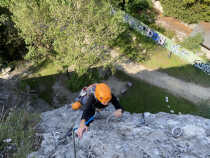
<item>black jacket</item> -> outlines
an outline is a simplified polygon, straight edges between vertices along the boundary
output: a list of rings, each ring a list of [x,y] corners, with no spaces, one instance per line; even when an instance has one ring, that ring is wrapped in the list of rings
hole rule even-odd
[[[94,94],[91,94],[88,98],[86,105],[84,105],[83,109],[84,107],[84,109],[81,120],[84,119],[86,120],[84,121],[88,121],[95,113],[96,108],[99,109],[101,109],[107,107],[108,105],[106,106],[102,104],[95,98]],[[115,96],[112,93],[112,99],[110,101],[110,103],[112,103],[117,111],[117,109],[122,109],[123,112],[124,110]]]

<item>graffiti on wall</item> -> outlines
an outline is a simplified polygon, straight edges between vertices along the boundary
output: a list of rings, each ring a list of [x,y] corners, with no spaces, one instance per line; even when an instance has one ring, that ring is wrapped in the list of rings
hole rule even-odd
[[[124,19],[130,26],[131,27],[136,30],[143,34],[144,35],[145,35],[153,40],[158,44],[162,46],[164,46],[164,45],[166,41],[165,37],[159,34],[142,23],[138,22],[132,17],[127,14],[125,14]]]
[[[148,28],[146,30],[147,34],[145,35],[150,38],[160,45],[164,47],[164,45],[166,41],[166,39],[162,36],[160,35],[156,32]]]
[[[163,47],[167,48],[168,50],[178,56],[192,64],[195,67],[210,75],[210,64],[208,64],[199,57],[192,52],[183,48],[179,45],[178,45],[169,39],[158,32],[155,31],[149,28],[148,26],[126,13],[125,15],[124,13],[124,18],[125,22],[129,24],[131,28],[135,29],[136,30],[142,34],[150,38]]]
[[[209,75],[210,75],[210,64],[204,63],[201,61],[198,60],[194,62],[193,66],[195,66],[195,67],[200,69],[205,72]]]

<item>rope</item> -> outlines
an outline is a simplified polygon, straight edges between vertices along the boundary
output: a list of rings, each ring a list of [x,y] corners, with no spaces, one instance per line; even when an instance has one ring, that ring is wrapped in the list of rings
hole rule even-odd
[[[75,138],[75,131],[73,129],[72,133],[73,137],[73,141],[74,151],[74,158],[76,158],[76,151]]]
[[[92,116],[89,120],[85,122],[85,125],[88,125],[90,122],[94,120],[94,116]],[[79,128],[73,128],[73,131],[77,130]]]
[[[73,140],[74,154],[74,158],[76,158],[76,149],[75,136],[75,131],[79,128],[73,128],[72,132]],[[87,125],[92,121],[94,120],[94,116],[92,116],[89,120],[85,122],[85,125]]]

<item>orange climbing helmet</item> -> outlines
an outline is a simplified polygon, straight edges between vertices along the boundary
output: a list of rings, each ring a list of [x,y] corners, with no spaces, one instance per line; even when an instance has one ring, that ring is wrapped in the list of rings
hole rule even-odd
[[[107,84],[103,83],[98,83],[100,84],[96,84],[95,93],[95,95],[96,99],[100,101],[103,105],[107,105],[112,98],[111,90],[109,86]]]
[[[81,107],[81,103],[78,101],[77,101],[72,104],[72,108],[73,110],[77,110]]]

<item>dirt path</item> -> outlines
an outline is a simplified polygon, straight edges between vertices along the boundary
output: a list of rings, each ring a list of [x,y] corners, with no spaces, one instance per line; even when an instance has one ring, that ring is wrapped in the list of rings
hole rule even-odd
[[[178,20],[172,17],[167,17],[161,16],[157,19],[156,23],[161,25],[166,28],[173,31],[182,32],[184,34],[189,35],[192,31],[192,29],[188,27],[184,24]]]
[[[145,81],[151,84],[156,86],[167,90],[173,94],[177,96],[179,96],[191,101],[196,104],[197,104],[204,101],[210,100],[210,88],[206,88],[196,84],[183,81],[174,77],[172,77],[165,73],[155,70],[149,69],[141,65],[137,64],[134,63],[125,58],[121,58],[117,63],[116,61],[117,69],[122,70],[126,73],[131,76]],[[112,51],[111,54],[113,59],[116,59],[119,55],[116,51]]]

